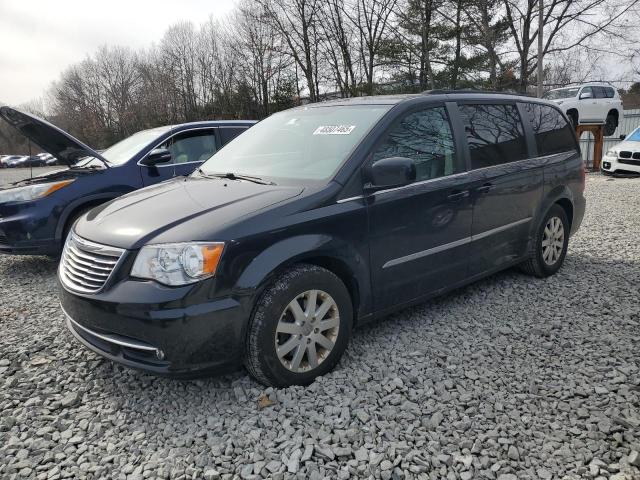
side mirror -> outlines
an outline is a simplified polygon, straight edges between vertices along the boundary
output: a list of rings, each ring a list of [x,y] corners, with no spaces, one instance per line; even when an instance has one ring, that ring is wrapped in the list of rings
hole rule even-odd
[[[592,93],[588,92],[583,92],[582,94],[581,92],[579,99],[581,100],[585,99],[589,99],[593,98],[593,97]]]
[[[164,148],[158,148],[151,151],[145,158],[141,160],[140,164],[147,166],[154,166],[158,164],[170,162],[172,157],[171,153],[168,149]]]
[[[620,140],[625,140],[626,136],[626,134],[621,134],[619,137]]]
[[[369,181],[365,186],[365,190],[374,191],[407,185],[415,181],[416,177],[416,166],[412,159],[404,157],[391,157],[376,161],[369,167],[366,173]]]

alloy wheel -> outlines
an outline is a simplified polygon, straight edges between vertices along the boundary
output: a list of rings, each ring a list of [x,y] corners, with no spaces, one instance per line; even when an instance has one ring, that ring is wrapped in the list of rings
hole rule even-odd
[[[554,216],[549,219],[545,227],[542,242],[542,258],[545,263],[550,266],[555,264],[561,257],[564,246],[565,235],[563,223],[560,218]]]
[[[340,320],[338,308],[334,299],[327,293],[321,290],[310,290],[302,293],[292,300],[285,308],[281,315],[276,327],[275,344],[277,356],[284,367],[293,372],[306,372],[314,369],[328,357],[335,345],[339,330]]]

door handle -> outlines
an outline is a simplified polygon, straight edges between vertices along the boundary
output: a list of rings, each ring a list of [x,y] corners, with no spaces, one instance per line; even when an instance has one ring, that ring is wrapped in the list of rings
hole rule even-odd
[[[492,184],[488,183],[477,188],[476,190],[478,193],[485,194],[489,192],[492,188]]]
[[[448,198],[449,201],[454,202],[458,201],[469,196],[469,191],[467,190],[463,190],[465,191],[454,191],[453,193],[449,194],[447,198]]]

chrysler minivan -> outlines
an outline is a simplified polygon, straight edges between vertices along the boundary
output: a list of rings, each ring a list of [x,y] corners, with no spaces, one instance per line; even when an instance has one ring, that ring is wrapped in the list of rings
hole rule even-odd
[[[259,382],[276,386],[307,383],[333,369],[345,350],[353,327],[510,267],[519,266],[526,272],[542,278],[556,273],[563,263],[570,236],[579,228],[585,209],[585,173],[574,132],[563,113],[551,103],[524,97],[473,92],[433,92],[419,95],[367,97],[312,104],[274,114],[229,143],[191,175],[134,192],[92,210],[78,220],[67,239],[59,269],[59,294],[69,330],[88,348],[116,362],[163,375],[195,376],[244,365]]]

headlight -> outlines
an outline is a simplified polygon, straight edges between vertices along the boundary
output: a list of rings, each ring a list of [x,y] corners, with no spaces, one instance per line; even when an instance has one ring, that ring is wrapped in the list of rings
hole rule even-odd
[[[617,152],[612,150],[610,150],[606,152],[605,156],[610,157],[616,157],[617,159]]]
[[[224,243],[189,242],[185,243],[149,245],[143,247],[138,254],[131,271],[131,277],[154,280],[165,285],[176,286],[189,284],[215,275],[220,258],[224,248]]]
[[[68,185],[74,181],[73,179],[58,182],[29,185],[22,187],[12,188],[0,191],[0,203],[20,201],[28,201],[44,197]]]

